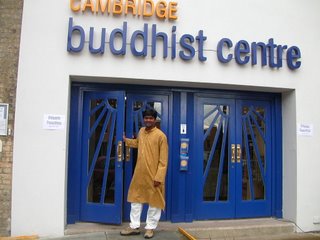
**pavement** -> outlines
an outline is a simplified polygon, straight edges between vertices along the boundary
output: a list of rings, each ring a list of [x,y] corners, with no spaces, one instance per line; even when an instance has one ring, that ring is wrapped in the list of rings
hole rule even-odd
[[[130,236],[122,236],[118,233],[120,232],[116,232],[110,233],[105,232],[101,233],[93,233],[74,235],[65,236],[62,238],[41,238],[39,239],[43,239],[68,240],[141,240],[145,239],[143,236],[143,231],[140,235]],[[157,231],[152,239],[157,240],[174,240],[176,239],[187,240],[187,238],[184,238],[181,234],[176,231],[177,232],[167,231]]]
[[[235,237],[213,238],[198,238],[194,237],[193,239],[200,240],[320,240],[320,233],[296,233],[294,234],[290,234],[271,236],[267,236]],[[41,238],[39,239],[54,240],[111,240],[144,240],[143,233],[139,235],[133,236],[122,236],[118,233],[103,233],[91,233],[75,235],[71,235],[57,238]],[[186,240],[190,239],[177,232],[157,231],[152,239],[157,240]]]
[[[214,238],[193,238],[199,240],[320,240],[320,234],[310,233],[293,233],[295,234],[290,234],[271,236],[266,236],[236,237]],[[39,239],[54,240],[112,240],[144,240],[143,234],[132,236],[122,236],[118,233],[109,233],[103,232],[101,233],[92,233],[72,235],[68,235],[63,237],[55,238],[41,238]],[[177,231],[174,232],[170,231],[157,231],[152,239],[157,240],[187,240],[189,239]]]
[[[195,221],[191,223],[182,223],[160,222],[160,223],[152,240],[320,240],[320,232],[311,232],[305,233],[297,226],[294,223],[286,221],[282,219],[263,218],[261,219],[224,220],[212,221]],[[128,223],[120,225],[111,225],[91,223],[77,223],[66,226],[65,235],[57,237],[55,236],[39,237],[35,236],[25,237],[20,237],[0,238],[0,240],[18,240],[25,239],[33,240],[37,239],[44,240],[144,240],[144,230],[142,226],[140,235],[132,236],[121,236],[120,231],[128,226]],[[194,238],[188,238],[177,230],[181,228],[183,229]],[[295,232],[299,229],[299,233]]]
[[[0,237],[0,240],[45,240],[106,240],[144,240],[143,234],[135,236],[128,236],[126,237],[122,236],[118,233],[110,233],[102,232],[100,233],[91,233],[71,235],[66,235],[62,237],[53,237],[41,238],[34,236],[7,237]],[[196,240],[320,240],[320,233],[296,233],[294,234],[263,236],[239,237],[212,238],[193,238]],[[155,240],[187,240],[189,239],[181,235],[178,231],[172,232],[158,231],[152,239]]]

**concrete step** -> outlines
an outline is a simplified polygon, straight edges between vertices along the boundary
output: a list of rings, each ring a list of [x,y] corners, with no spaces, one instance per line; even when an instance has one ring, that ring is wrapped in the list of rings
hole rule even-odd
[[[243,238],[248,239],[249,237],[262,236],[283,235],[287,235],[295,233],[295,225],[292,223],[278,220],[270,218],[266,219],[253,219],[237,220],[215,221],[208,222],[197,225],[183,228],[197,239],[224,239]]]
[[[232,239],[243,240],[260,239],[258,240],[269,239],[275,240],[280,239],[301,239],[302,235],[296,234],[295,231],[295,226],[293,223],[284,221],[280,219],[266,218],[260,218],[256,219],[225,220],[209,221],[195,221],[191,223],[179,223],[161,222],[158,227],[155,237],[157,239],[182,239],[186,239],[177,231],[179,227],[185,230],[197,239],[201,240],[208,239],[227,240]],[[112,225],[89,223],[75,223],[77,224],[68,225],[65,233],[65,237],[71,239],[76,236],[79,238],[83,233],[83,235],[95,233],[104,233],[107,239],[122,239],[119,235],[120,230],[128,226],[128,223],[125,223],[120,226]],[[304,234],[305,239],[320,239],[318,235]],[[144,226],[142,225],[142,231]],[[131,236],[130,239],[134,239]]]
[[[232,240],[319,240],[320,238],[320,234],[318,233],[292,233],[290,234],[282,234],[274,235],[256,236],[246,237],[232,238]],[[224,237],[223,240],[226,240]]]

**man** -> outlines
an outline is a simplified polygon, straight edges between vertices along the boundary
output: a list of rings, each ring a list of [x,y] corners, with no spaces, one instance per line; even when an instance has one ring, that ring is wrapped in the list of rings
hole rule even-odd
[[[168,148],[167,139],[164,133],[156,127],[157,112],[153,110],[147,110],[143,112],[143,119],[145,126],[140,129],[137,139],[129,139],[124,136],[124,141],[127,147],[138,148],[138,155],[135,169],[128,192],[128,202],[131,202],[130,225],[127,229],[122,230],[120,234],[125,236],[132,235],[136,235],[140,234],[140,219],[143,203],[147,203],[149,206],[147,213],[145,238],[152,238],[154,234],[153,230],[157,227],[161,214],[161,210],[165,208],[165,181],[168,159]]]

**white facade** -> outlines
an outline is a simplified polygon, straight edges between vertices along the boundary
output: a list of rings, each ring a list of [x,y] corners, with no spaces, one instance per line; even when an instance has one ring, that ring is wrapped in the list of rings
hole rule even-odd
[[[318,158],[320,135],[320,115],[316,104],[320,102],[320,83],[317,78],[320,74],[318,60],[320,52],[319,43],[320,1],[313,0],[256,1],[252,0],[223,2],[214,0],[205,0],[200,2],[188,0],[178,1],[177,21],[162,21],[155,17],[147,18],[121,15],[116,17],[111,14],[93,14],[88,10],[84,13],[75,13],[70,8],[69,1],[25,0],[24,4],[18,77],[14,142],[12,208],[12,235],[38,234],[42,236],[63,236],[66,222],[67,165],[68,157],[68,127],[71,81],[122,83],[170,86],[180,86],[272,92],[282,93],[283,145],[283,218],[293,221],[304,231],[320,230],[320,223],[313,223],[320,214],[320,184],[319,177],[320,162]],[[207,38],[204,47],[207,61],[201,63],[196,56],[188,63],[178,57],[174,60],[162,58],[162,53],[159,49],[155,58],[151,58],[150,47],[148,55],[144,58],[133,56],[128,45],[126,55],[119,57],[111,54],[108,43],[104,55],[94,55],[89,52],[87,41],[81,53],[68,53],[67,48],[68,26],[70,16],[74,25],[80,25],[84,28],[88,42],[90,27],[94,27],[98,34],[104,26],[107,30],[107,37],[114,28],[121,28],[124,21],[128,22],[128,39],[135,30],[143,30],[144,23],[157,24],[157,30],[170,34],[173,24],[177,27],[176,33],[178,37],[187,33],[196,36],[201,29]],[[284,60],[282,69],[262,67],[261,64],[240,66],[233,60],[227,64],[220,63],[217,58],[217,42],[224,37],[231,39],[235,43],[240,40],[267,43],[269,38],[273,38],[277,45],[299,46],[302,56],[300,69],[290,70]],[[66,127],[61,130],[49,130],[43,129],[42,121],[45,114],[66,115]],[[312,136],[304,136],[297,133],[297,124],[308,124],[313,126]]]

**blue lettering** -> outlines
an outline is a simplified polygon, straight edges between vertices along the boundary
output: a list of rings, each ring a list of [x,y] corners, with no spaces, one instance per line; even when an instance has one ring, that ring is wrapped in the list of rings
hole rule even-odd
[[[175,34],[176,30],[176,26],[173,26],[172,29],[171,45],[171,59],[175,59],[176,57],[176,32]]]
[[[297,60],[301,58],[301,53],[299,48],[295,46],[291,46],[287,51],[287,64],[290,69],[294,70],[300,68],[301,64],[301,63],[302,62]]]
[[[204,61],[208,60],[207,59],[204,55],[203,53],[204,51],[204,42],[207,38],[207,37],[203,35],[203,30],[200,30],[198,36],[196,36],[196,40],[198,41],[198,59],[203,62]]]
[[[217,56],[219,61],[223,63],[227,63],[231,61],[232,59],[232,54],[228,54],[227,58],[224,58],[223,53],[223,49],[226,44],[229,50],[233,45],[232,41],[231,40],[227,38],[224,38],[220,40],[217,46]]]
[[[71,17],[70,16],[69,21],[68,36],[67,51],[72,52],[79,52],[83,49],[85,41],[85,34],[84,29],[80,26],[73,26],[73,18]],[[74,32],[79,32],[80,36],[80,40],[79,45],[78,47],[74,47],[72,44],[72,37]]]
[[[101,39],[101,44],[99,48],[97,49],[96,50],[93,46],[94,40],[94,28],[92,27],[90,27],[90,34],[89,47],[89,51],[94,54],[101,53],[99,54],[103,54],[105,50],[105,41],[106,29],[104,28],[102,28]]]
[[[275,44],[273,38],[270,38],[267,44],[260,42],[259,43],[253,42],[251,44],[251,48],[247,41],[241,40],[235,44],[234,54],[235,60],[239,65],[243,65],[247,64],[250,60],[250,55],[248,55],[251,51],[251,64],[256,66],[257,62],[257,57],[258,47],[260,48],[261,54],[261,66],[267,65],[267,55],[269,55],[269,64],[268,62],[270,68],[280,68],[284,65],[282,64],[284,51],[289,47],[286,45],[279,45]],[[299,47],[294,46],[287,49],[287,64],[290,69],[294,70],[300,67],[302,63],[297,59],[301,58],[301,53]],[[223,50],[226,45],[229,50],[233,44],[231,40],[227,38],[223,38],[218,42],[217,49],[217,56],[219,61],[223,63],[227,63],[231,61],[233,57],[231,53],[226,56],[223,55]]]
[[[187,61],[192,59],[193,58],[195,54],[195,50],[193,46],[191,45],[194,41],[194,37],[192,35],[188,34],[184,34],[180,39],[180,46],[186,50],[188,53],[189,51],[189,55],[186,55],[184,51],[182,49],[179,53],[180,58]]]
[[[157,32],[157,25],[153,24],[151,29],[147,28],[149,24],[145,23],[143,29],[134,31],[130,38],[130,47],[132,55],[138,57],[142,56],[146,57],[148,53],[148,48],[150,47],[152,59],[157,56],[157,51],[161,47],[157,45],[162,43],[163,51],[163,57],[165,60],[168,56],[168,51],[171,51],[171,59],[175,59],[179,52],[179,57],[183,60],[188,61],[192,60],[198,51],[198,61],[205,62],[207,58],[204,53],[204,46],[208,36],[205,36],[203,30],[199,30],[198,35],[193,37],[191,34],[183,34],[177,42],[176,26],[172,26],[170,42],[167,32]],[[269,38],[267,43],[259,42],[253,42],[250,44],[245,40],[241,40],[236,43],[232,53],[233,42],[228,38],[222,38],[217,45],[217,59],[222,63],[229,63],[234,58],[237,64],[242,65],[247,65],[251,59],[252,66],[257,65],[258,60],[258,50],[261,55],[261,66],[269,65],[270,68],[279,68],[283,67],[283,61],[286,60],[288,66],[292,71],[301,67],[301,50],[296,46],[289,47],[286,45],[276,45],[273,38]],[[74,25],[73,18],[69,17],[68,29],[67,52],[80,52],[84,49],[86,34],[82,26]],[[114,55],[125,55],[127,51],[127,44],[128,26],[127,22],[123,22],[122,28],[113,29],[110,34],[109,43],[110,52]],[[107,40],[107,29],[102,27],[100,40],[95,38],[95,31],[94,27],[90,27],[89,32],[89,36],[88,49],[91,54],[104,54]],[[151,41],[148,41],[149,37],[149,30],[151,33]],[[178,41],[181,49],[177,50],[177,43]],[[193,45],[196,40],[197,48]],[[284,53],[286,53],[286,59],[284,59]],[[96,42],[98,46],[93,46]]]
[[[269,67],[273,68],[277,67],[277,64],[273,61],[275,60],[274,57],[275,59],[274,54],[274,50],[277,46],[278,45],[274,44],[273,38],[270,38],[268,42],[267,47],[269,51]]]
[[[161,32],[157,33],[156,30],[156,24],[153,24],[152,27],[152,57],[155,57],[156,55],[157,38],[162,38],[163,42],[163,58],[167,58],[168,52],[168,37],[166,33]]]
[[[251,49],[252,65],[256,65],[257,63],[257,46],[259,46],[261,51],[261,65],[263,66],[267,65],[267,53],[266,44],[261,42],[258,43],[254,42],[251,45]]]
[[[147,52],[148,34],[148,24],[144,24],[144,30],[142,31],[138,30],[134,32],[131,38],[130,45],[131,51],[134,56],[147,56]],[[141,37],[143,41],[143,47],[141,51],[138,51],[136,48],[136,40],[140,37]]]
[[[281,46],[283,45],[278,45],[277,48],[277,67],[280,68],[282,67],[282,61],[283,49],[284,51],[287,47],[287,45]]]
[[[250,57],[245,54],[248,54],[250,52],[250,48],[248,42],[244,40],[240,40],[235,46],[235,59],[238,64],[243,65],[248,63],[250,59]],[[245,55],[243,61],[241,57],[244,53]]]
[[[127,32],[127,22],[123,22],[123,29],[119,29],[119,28],[113,30],[110,35],[110,49],[112,53],[112,54],[117,55],[125,55],[126,53]],[[122,40],[122,45],[120,49],[119,50],[115,49],[115,40],[116,36],[120,36]]]

